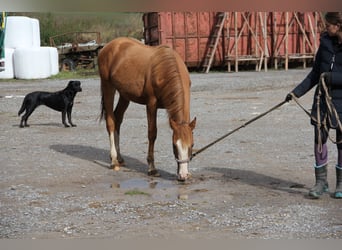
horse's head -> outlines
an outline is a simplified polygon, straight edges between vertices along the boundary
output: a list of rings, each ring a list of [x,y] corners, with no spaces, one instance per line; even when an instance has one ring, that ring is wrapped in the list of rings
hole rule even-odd
[[[193,139],[193,130],[196,124],[196,118],[194,118],[192,122],[188,123],[178,123],[171,119],[170,121],[170,125],[173,131],[173,149],[175,158],[177,162],[178,168],[177,173],[179,181],[184,181],[188,179],[190,175],[188,168],[189,163],[191,159],[192,153],[192,149],[194,144]]]

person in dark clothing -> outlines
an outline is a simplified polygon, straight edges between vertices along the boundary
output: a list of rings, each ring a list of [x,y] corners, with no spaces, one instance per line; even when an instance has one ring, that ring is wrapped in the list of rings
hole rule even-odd
[[[5,33],[5,24],[6,14],[7,13],[4,12],[0,13],[0,72],[5,70],[5,49],[4,45]]]
[[[336,198],[342,198],[342,131],[337,125],[342,117],[342,12],[328,12],[325,14],[326,26],[326,31],[321,34],[320,44],[316,54],[312,69],[303,81],[299,84],[286,96],[285,100],[290,101],[293,97],[298,98],[304,95],[312,88],[317,85],[314,95],[314,100],[312,105],[311,118],[311,123],[314,127],[314,147],[315,163],[314,167],[316,183],[309,191],[309,197],[314,198],[319,198],[323,193],[328,192],[327,171],[328,156],[327,147],[327,140],[329,137],[329,129],[336,129],[336,140],[338,155],[336,167],[336,189],[333,195]],[[329,95],[338,116],[331,117],[328,107],[329,98],[325,98]],[[322,85],[326,86],[326,92],[322,91]]]

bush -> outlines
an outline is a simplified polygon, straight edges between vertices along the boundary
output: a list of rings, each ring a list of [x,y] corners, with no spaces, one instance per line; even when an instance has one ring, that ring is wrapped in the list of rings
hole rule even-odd
[[[123,36],[128,36],[133,37],[139,40],[143,38],[143,24],[142,17],[143,13],[134,12],[128,13],[99,13],[95,12],[87,13],[74,13],[76,12],[58,13],[16,12],[9,12],[7,16],[25,16],[35,18],[39,20],[40,24],[41,42],[41,46],[50,46],[49,37],[71,32],[99,31],[101,35],[101,39],[104,43],[108,42],[116,37]]]

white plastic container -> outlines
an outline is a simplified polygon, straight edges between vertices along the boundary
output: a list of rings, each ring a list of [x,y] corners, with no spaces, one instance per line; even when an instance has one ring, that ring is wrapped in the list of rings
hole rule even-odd
[[[50,57],[51,71],[51,75],[55,75],[59,73],[59,57],[57,48],[53,47],[46,47],[49,49]]]
[[[17,48],[34,47],[32,46],[38,42],[33,42],[34,38],[33,32],[34,33],[33,23],[37,24],[37,22],[33,22],[31,18],[22,16],[10,16],[6,18],[5,40],[4,43],[5,47],[9,48],[13,48],[15,49]],[[35,33],[37,33],[37,28],[35,28]],[[35,46],[38,47],[40,46]]]
[[[38,47],[40,48],[36,48],[30,47],[32,48],[17,48],[14,52],[13,60],[14,62],[14,66],[15,78],[22,79],[34,79],[47,78],[51,76],[50,50],[44,48]]]
[[[6,20],[5,43],[5,48],[10,50],[7,54],[12,58],[9,57],[10,63],[5,62],[6,66],[6,70],[0,74],[0,78],[36,79],[46,78],[59,73],[58,53],[57,48],[51,47],[41,47],[40,36],[40,28],[38,19],[21,16],[9,16]]]
[[[32,31],[32,47],[39,47],[41,46],[40,33],[40,27],[39,20],[34,18],[29,18],[31,19]]]

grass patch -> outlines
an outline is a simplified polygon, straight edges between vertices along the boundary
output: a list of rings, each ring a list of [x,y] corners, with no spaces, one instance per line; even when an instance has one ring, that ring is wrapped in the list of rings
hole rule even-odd
[[[135,189],[131,190],[127,191],[126,190],[125,195],[133,195],[131,196],[136,195],[143,195],[150,196],[150,194],[139,190],[138,189]]]
[[[90,78],[95,77],[95,78],[99,77],[98,71],[93,69],[89,70],[85,69],[79,69],[81,70],[71,71],[61,71],[56,75],[50,77],[49,79],[79,79]]]
[[[80,79],[95,78],[99,78],[99,74],[97,70],[91,69],[79,69],[75,71],[61,71],[57,74],[52,76],[46,79],[57,80]],[[0,83],[3,82],[7,82],[5,83],[12,82],[16,82],[18,79],[14,78],[12,79],[0,79]],[[20,79],[22,81],[32,82],[33,81],[40,81],[45,80],[45,78],[43,79]]]

